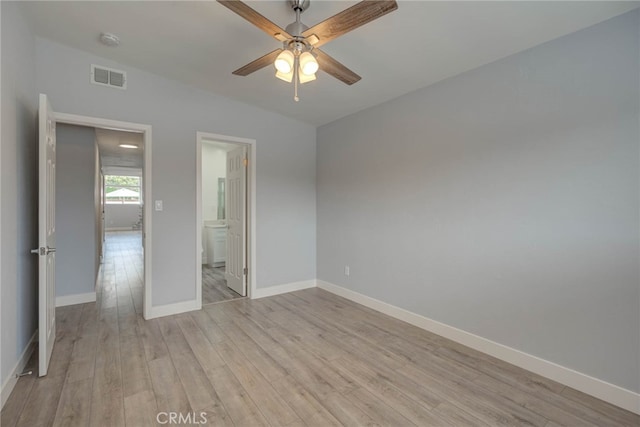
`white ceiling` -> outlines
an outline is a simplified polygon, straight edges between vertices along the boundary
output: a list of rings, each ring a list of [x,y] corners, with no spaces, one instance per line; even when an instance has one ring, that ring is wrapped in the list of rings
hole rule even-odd
[[[138,133],[116,130],[95,128],[97,142],[102,166],[105,170],[113,167],[122,168],[129,168],[141,170],[143,166],[143,152],[144,146],[142,133]],[[139,147],[138,149],[124,148],[118,145],[123,144],[135,145]],[[125,172],[121,174],[127,175]]]
[[[349,87],[321,71],[316,81],[303,85],[300,90],[301,102],[293,102],[293,86],[275,78],[273,67],[267,67],[247,77],[232,76],[232,71],[278,47],[281,44],[215,1],[179,1],[175,2],[119,1],[68,2],[46,1],[26,3],[27,13],[35,31],[40,36],[241,101],[283,114],[316,125],[320,125],[485,64],[605,20],[638,7],[640,2],[588,1],[551,1],[461,2],[399,1],[399,9],[325,45],[322,49],[362,76],[362,80]],[[286,0],[246,2],[282,28],[295,19]],[[357,2],[312,0],[310,8],[303,14],[302,21],[311,26]],[[121,46],[111,49],[98,43],[99,32],[113,32],[121,38]]]

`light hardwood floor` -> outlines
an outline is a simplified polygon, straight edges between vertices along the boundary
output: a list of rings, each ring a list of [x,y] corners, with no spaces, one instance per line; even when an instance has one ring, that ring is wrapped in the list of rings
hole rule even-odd
[[[640,425],[640,417],[543,378],[318,289],[311,289],[258,300],[241,299],[208,306],[205,310],[147,321],[141,319],[141,253],[136,236],[112,235],[107,243],[106,261],[100,274],[98,302],[57,309],[58,332],[48,377],[21,377],[1,415],[1,426],[157,426],[157,413],[172,411],[199,416],[203,411],[208,425],[258,426],[305,426],[364,425],[419,426],[472,425],[595,426]]]
[[[214,268],[204,264],[202,266],[202,301],[203,305],[221,302],[239,298],[243,298],[242,296],[231,289],[227,287],[226,280],[224,276],[225,272],[225,268],[223,267]]]

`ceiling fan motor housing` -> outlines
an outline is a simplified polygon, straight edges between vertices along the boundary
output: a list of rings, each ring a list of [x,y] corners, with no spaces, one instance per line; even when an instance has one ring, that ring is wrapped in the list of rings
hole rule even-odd
[[[309,8],[310,2],[310,0],[289,0],[289,2],[291,6],[294,10],[298,9],[302,12]]]
[[[295,37],[302,37],[302,33],[308,29],[309,27],[301,22],[297,21],[288,25],[285,29],[286,32],[291,35]]]

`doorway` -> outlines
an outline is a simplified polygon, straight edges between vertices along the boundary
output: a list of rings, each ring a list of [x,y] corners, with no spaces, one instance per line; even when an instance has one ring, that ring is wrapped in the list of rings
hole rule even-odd
[[[104,262],[104,251],[109,249],[109,244],[121,245],[124,240],[130,246],[128,251],[137,254],[131,265],[139,265],[143,282],[138,288],[138,300],[143,316],[146,320],[151,314],[151,209],[147,209],[145,201],[151,193],[151,126],[147,125],[55,112],[54,116],[57,123],[87,127],[95,129],[97,138],[102,137],[103,144],[99,148],[103,162],[100,173],[101,191],[100,197],[102,241],[106,242],[100,249],[100,256]],[[129,226],[131,230],[110,230],[107,210],[110,204],[107,195],[108,191],[121,189],[108,185],[107,176],[138,176],[138,197],[131,195],[119,199],[133,209],[135,218]],[[129,164],[131,157],[122,154],[120,145],[136,145],[141,153],[139,164]],[[127,140],[135,138],[135,143]],[[135,192],[134,188],[126,189]],[[114,231],[123,235],[115,235]],[[134,250],[134,245],[140,249]]]
[[[197,298],[199,306],[251,296],[255,287],[254,273],[255,221],[254,211],[255,201],[255,141],[246,139],[207,133],[197,132],[197,158],[196,257]]]
[[[38,198],[38,247],[30,251],[38,257],[38,335],[39,343],[38,358],[39,362],[38,375],[43,376],[47,374],[56,336],[56,306],[83,303],[88,294],[70,294],[68,299],[58,304],[56,296],[56,188],[56,129],[58,124],[85,128],[118,130],[141,133],[144,144],[144,194],[151,194],[151,126],[55,112],[46,94],[40,94],[38,112]],[[143,216],[144,220],[142,236],[144,277],[142,281],[141,297],[143,317],[149,318],[151,306],[151,277],[150,273],[151,261],[151,212],[145,208]],[[99,241],[101,242],[99,226],[102,222],[98,211],[102,204],[103,196],[97,197],[96,184],[102,179],[97,177],[99,168],[95,138],[88,143],[94,147],[94,151],[82,161],[74,162],[76,166],[84,162],[94,166],[93,176],[86,178],[92,184],[89,189],[91,204],[87,218],[93,217],[91,221]],[[97,248],[91,251],[97,258],[101,250]]]

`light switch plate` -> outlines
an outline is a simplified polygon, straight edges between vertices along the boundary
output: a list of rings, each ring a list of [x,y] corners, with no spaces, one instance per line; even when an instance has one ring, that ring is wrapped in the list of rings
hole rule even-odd
[[[155,203],[155,210],[158,211],[162,211],[163,209],[163,201],[161,200],[156,200]]]

